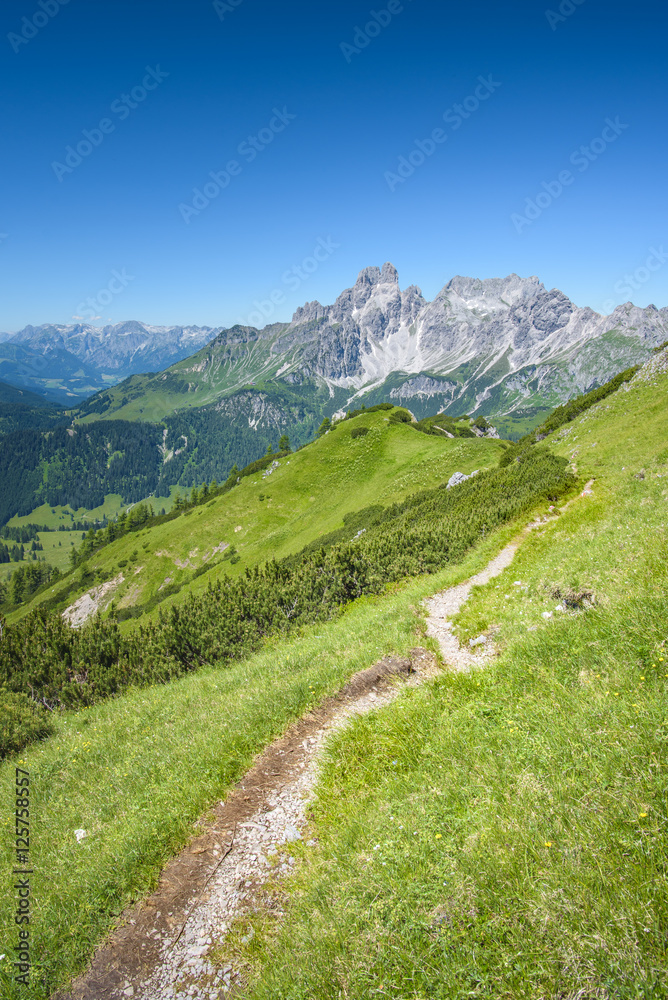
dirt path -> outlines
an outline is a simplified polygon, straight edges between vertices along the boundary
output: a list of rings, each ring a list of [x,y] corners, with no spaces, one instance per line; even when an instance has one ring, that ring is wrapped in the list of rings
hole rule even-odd
[[[71,991],[56,993],[51,1000],[120,1000],[134,996],[138,1000],[222,1000],[239,982],[239,971],[232,960],[222,968],[210,962],[209,949],[220,946],[233,923],[259,908],[281,915],[266,885],[291,871],[290,843],[301,839],[306,823],[306,812],[318,776],[318,754],[328,736],[352,717],[393,701],[400,690],[398,679],[416,685],[439,672],[435,655],[418,647],[405,659],[389,657],[355,676],[341,692],[295,724],[263,752],[248,774],[213,811],[213,819],[179,855],[167,863],[155,893],[126,913],[120,925],[97,952],[88,971],[75,982]],[[545,516],[529,525],[480,572],[466,582],[440,592],[424,602],[428,612],[426,633],[438,641],[444,660],[451,669],[468,670],[482,665],[496,652],[488,636],[463,648],[452,631],[450,620],[460,609],[475,586],[487,583],[509,566],[528,532],[557,519]],[[581,496],[591,496],[590,482]]]
[[[74,983],[72,992],[58,992],[52,1000],[121,1000],[130,996],[142,1000],[220,1000],[234,987],[240,977],[233,964],[215,968],[206,955],[210,948],[221,943],[233,921],[258,908],[272,908],[264,886],[289,872],[294,862],[289,853],[289,844],[301,838],[306,822],[306,811],[317,777],[317,755],[327,737],[351,718],[392,701],[400,691],[399,679],[410,685],[420,683],[438,671],[435,655],[418,647],[405,659],[389,657],[355,676],[339,694],[293,725],[286,734],[268,747],[234,790],[216,807],[214,820],[164,869],[156,892],[125,914],[121,925],[96,953],[89,970]]]
[[[489,636],[479,636],[470,641],[469,646],[462,646],[452,631],[451,620],[459,611],[470,595],[473,586],[482,586],[501,574],[512,562],[518,549],[530,531],[542,528],[558,519],[558,514],[539,518],[532,522],[481,571],[462,584],[446,589],[423,602],[427,609],[427,634],[438,641],[443,659],[453,669],[465,671],[481,666],[495,654],[495,648]],[[593,497],[593,479],[585,484],[579,498]],[[577,498],[573,498],[561,507],[559,514],[564,513]]]
[[[525,534],[525,532],[506,547],[480,572],[464,583],[444,590],[423,602],[428,611],[427,624],[427,634],[438,641],[443,659],[451,668],[464,671],[481,666],[493,655],[493,646],[485,636],[475,647],[462,647],[452,631],[450,619],[457,614],[468,598],[473,587],[485,584],[498,575],[511,564]]]

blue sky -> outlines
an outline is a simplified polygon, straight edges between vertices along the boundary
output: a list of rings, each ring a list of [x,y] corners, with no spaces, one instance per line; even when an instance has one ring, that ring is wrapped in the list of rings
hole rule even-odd
[[[0,11],[0,69],[4,82],[2,184],[0,215],[1,330],[99,315],[98,324],[133,318],[160,324],[227,325],[288,319],[296,306],[313,299],[331,303],[364,266],[393,261],[403,286],[418,284],[429,299],[456,273],[480,277],[537,274],[548,287],[559,287],[577,303],[606,311],[620,301],[668,305],[667,157],[665,44],[668,10],[656,0],[640,0],[632,6],[607,0],[453,4],[424,0],[341,0],[335,3],[202,0],[160,3],[149,0],[5,0]]]

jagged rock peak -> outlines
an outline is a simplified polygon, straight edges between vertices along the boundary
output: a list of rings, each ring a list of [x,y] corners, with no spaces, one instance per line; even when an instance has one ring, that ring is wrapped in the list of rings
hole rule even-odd
[[[452,291],[464,299],[491,296],[496,297],[505,293],[520,292],[522,291],[536,293],[545,289],[536,275],[524,279],[514,272],[504,278],[479,279],[458,275],[454,276],[445,286],[442,292],[446,293]]]
[[[355,288],[367,285],[375,285],[379,283],[381,279],[381,272],[379,268],[375,266],[362,269],[359,274],[355,284]]]
[[[320,319],[327,314],[327,310],[319,301],[314,300],[297,309],[294,314],[292,320],[292,324],[302,324]]]
[[[399,276],[396,268],[391,262],[386,262],[381,269],[375,266],[364,268],[359,274],[356,283],[356,287],[360,286],[382,284],[393,284],[398,286],[399,282]]]

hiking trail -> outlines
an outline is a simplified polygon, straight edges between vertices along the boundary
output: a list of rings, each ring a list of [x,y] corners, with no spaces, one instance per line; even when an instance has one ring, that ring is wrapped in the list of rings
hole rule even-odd
[[[337,694],[300,719],[261,753],[247,774],[198,826],[194,839],[165,866],[155,892],[125,912],[119,925],[99,948],[87,972],[75,980],[70,991],[58,991],[51,1000],[190,1000],[221,1000],[241,984],[241,971],[232,960],[221,967],[210,960],[209,950],[220,947],[231,927],[258,910],[283,916],[275,886],[296,864],[288,845],[302,839],[307,825],[307,811],[318,777],[320,752],[327,738],[354,717],[390,703],[405,686],[416,686],[440,672],[435,654],[417,647],[406,658],[388,657],[356,675]],[[465,671],[481,666],[497,652],[488,636],[462,647],[452,630],[450,621],[467,600],[473,587],[487,583],[509,567],[528,532],[557,519],[549,516],[534,521],[492,559],[483,570],[465,582],[446,589],[425,600],[427,635],[438,641],[444,662],[451,669]],[[581,496],[592,495],[590,482]]]

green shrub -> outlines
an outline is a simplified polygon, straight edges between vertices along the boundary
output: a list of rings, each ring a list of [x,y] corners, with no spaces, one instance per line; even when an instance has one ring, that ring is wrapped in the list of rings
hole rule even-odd
[[[361,408],[352,411],[348,411],[344,420],[352,419],[364,413],[368,413],[368,414],[376,412],[390,411],[394,409],[394,404],[386,403],[381,403],[368,408],[363,405]]]
[[[365,427],[356,427],[351,430],[351,438],[355,439],[366,436],[369,432],[369,428]]]
[[[555,457],[544,448],[532,448],[523,460],[506,469],[485,471],[450,491],[440,487],[413,495],[404,502],[385,509],[369,508],[356,533],[353,521],[346,524],[347,538],[329,547],[310,548],[291,558],[248,569],[240,578],[221,577],[202,594],[189,594],[183,603],[164,609],[157,619],[121,635],[117,619],[96,617],[80,628],[72,628],[59,614],[40,607],[20,621],[5,628],[0,641],[0,682],[15,692],[30,692],[49,704],[72,708],[93,704],[130,686],[165,682],[210,663],[229,661],[248,655],[267,637],[337,616],[343,607],[360,596],[382,593],[386,585],[413,575],[435,572],[449,563],[459,562],[473,545],[491,531],[545,499],[556,500],[575,482],[564,459]],[[241,559],[237,553],[229,559],[234,565]]]
[[[413,418],[406,408],[397,407],[393,412],[390,418],[390,423],[412,423]]]
[[[456,421],[451,415],[441,413],[434,416],[430,416],[422,419],[412,426],[424,433],[436,436],[443,437],[444,433],[453,437],[471,438],[475,438],[476,436],[469,426],[461,422],[465,418],[460,418]]]
[[[604,385],[592,390],[587,393],[574,398],[564,405],[558,407],[550,414],[546,420],[534,433],[534,438],[538,440],[557,429],[566,423],[571,421],[600,401],[615,392],[624,383],[630,381],[639,369],[639,366],[634,366],[620,373]]]
[[[8,691],[0,687],[0,758],[19,752],[29,744],[53,734],[55,728],[46,711],[34,703],[25,693]]]

